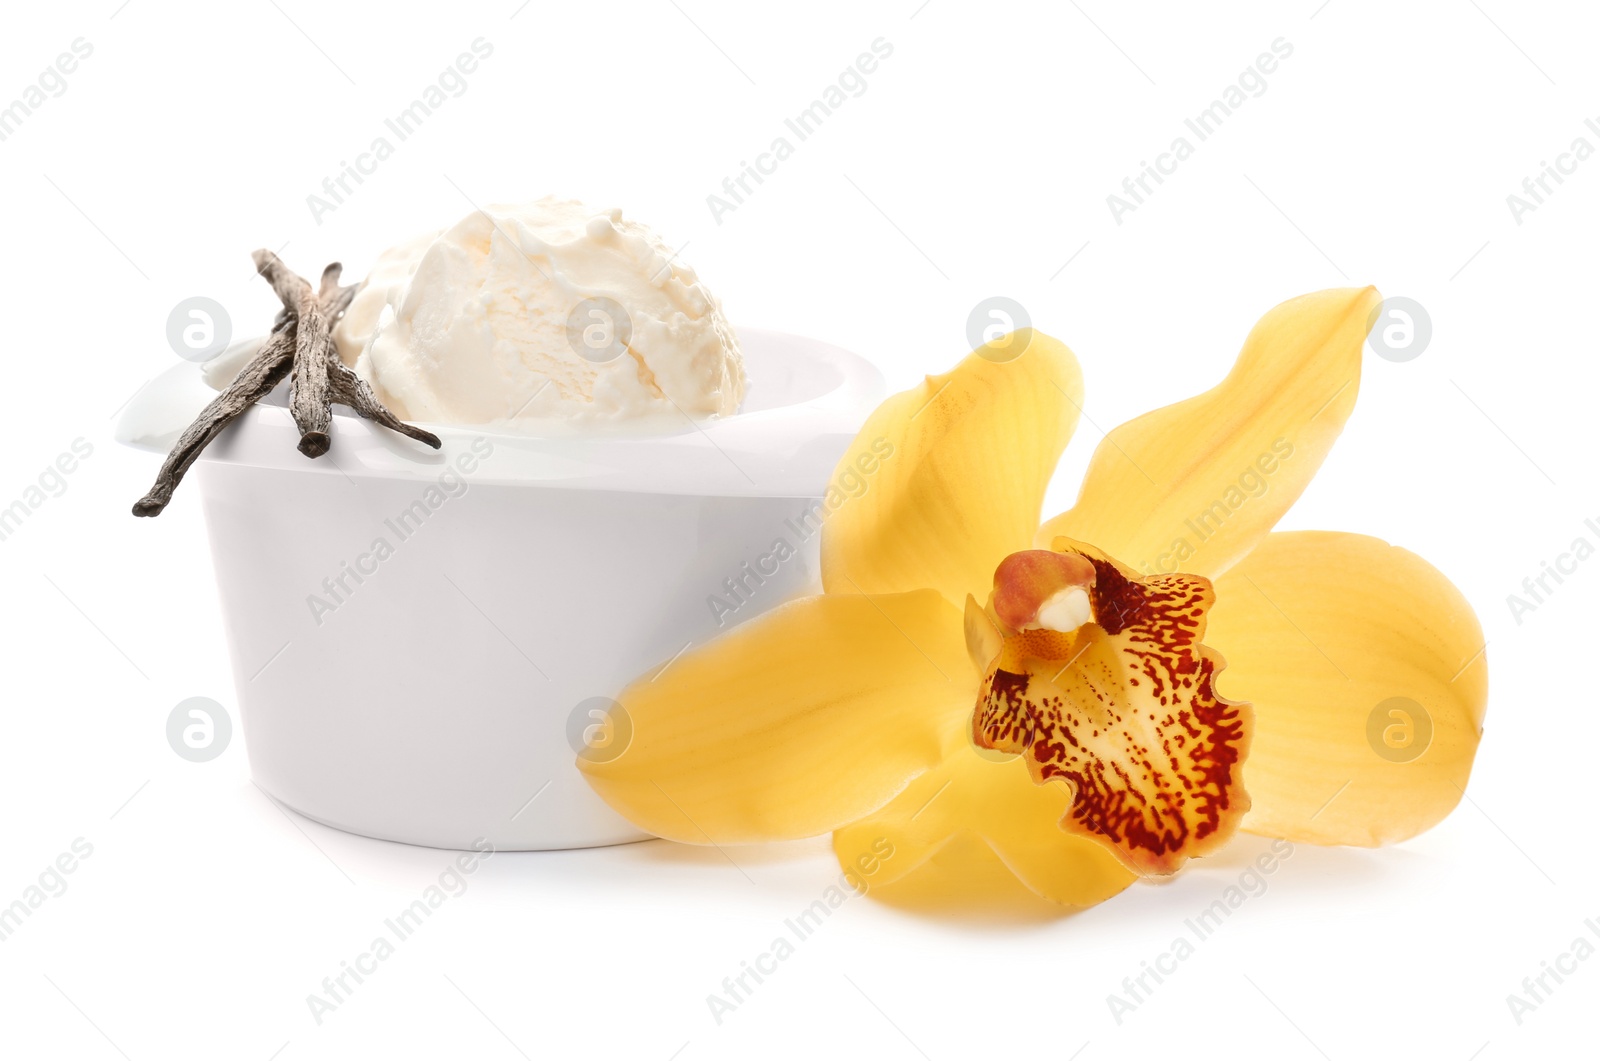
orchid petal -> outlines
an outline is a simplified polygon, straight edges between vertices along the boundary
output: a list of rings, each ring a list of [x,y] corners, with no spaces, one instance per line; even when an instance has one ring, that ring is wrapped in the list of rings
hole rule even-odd
[[[761,616],[672,661],[656,676],[639,680],[619,695],[612,728],[622,734],[620,752],[589,746],[578,760],[591,785],[612,807],[645,831],[687,843],[738,843],[815,836],[859,818],[887,802],[915,776],[942,761],[949,739],[938,735],[970,708],[975,686],[966,655],[960,613],[931,590],[886,596],[832,595],[800,599]]]
[[[1216,582],[1218,602],[1211,613],[1208,641],[1226,655],[1230,667],[1218,678],[1222,689],[1250,698],[1256,705],[1256,737],[1243,776],[1254,805],[1243,826],[1249,831],[1306,842],[1374,846],[1403,840],[1436,825],[1462,798],[1480,738],[1487,697],[1487,668],[1482,630],[1467,600],[1444,576],[1417,555],[1367,536],[1328,532],[1273,533],[1248,557]]]
[[[1066,906],[1092,906],[1118,893],[1136,879],[1103,844],[1062,830],[1059,823],[1071,805],[1071,793],[1065,784],[1036,785],[1019,757],[982,752],[963,743],[938,766],[919,777],[883,808],[835,832],[833,845],[842,868],[858,873],[870,858],[875,873],[858,877],[867,890],[893,884],[912,876],[984,877],[980,874],[963,874],[961,865],[933,866],[929,861],[983,862],[996,856],[1029,890]]]
[[[1342,429],[1356,401],[1365,336],[1381,299],[1376,289],[1326,290],[1284,302],[1265,315],[1250,333],[1232,371],[1219,385],[1197,396],[1139,417],[1112,430],[1096,449],[1074,508],[1044,524],[1034,541],[1043,549],[1058,535],[1091,542],[1145,574],[1180,571],[1213,577],[1227,570],[1267,534],[1308,485]]]
[[[840,464],[827,500],[822,546],[823,585],[830,593],[891,593],[933,587],[959,609],[969,594],[985,597],[996,558],[1027,547],[1038,525],[1045,490],[1076,423],[1083,396],[1081,374],[1073,354],[1061,342],[1034,330],[1021,330],[978,349],[952,370],[886,400],[869,418]]]

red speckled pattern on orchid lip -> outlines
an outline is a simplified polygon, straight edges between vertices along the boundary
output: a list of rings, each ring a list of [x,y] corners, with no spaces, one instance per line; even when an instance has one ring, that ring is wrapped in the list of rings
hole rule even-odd
[[[997,571],[994,601],[1005,600],[1009,614],[1020,615],[1031,592],[1036,606],[1060,592],[1061,577],[1040,578],[1039,572],[1074,572],[1085,559],[1093,568],[1089,619],[1070,629],[1007,627],[1001,651],[984,676],[973,718],[974,741],[981,746],[1024,755],[1036,782],[1067,781],[1076,797],[1061,825],[1106,843],[1132,870],[1147,875],[1173,874],[1187,859],[1212,852],[1232,835],[1250,803],[1239,779],[1254,720],[1251,705],[1229,701],[1216,694],[1213,678],[1225,663],[1202,643],[1208,611],[1215,598],[1210,580],[1195,575],[1167,574],[1142,578],[1096,549],[1059,537],[1053,550],[1064,562],[1008,558]]]

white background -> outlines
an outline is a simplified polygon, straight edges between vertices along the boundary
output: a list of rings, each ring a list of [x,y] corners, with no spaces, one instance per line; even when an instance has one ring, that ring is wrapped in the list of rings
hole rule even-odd
[[[1600,917],[1593,819],[1596,562],[1517,623],[1505,600],[1600,517],[1592,470],[1598,161],[1587,161],[1519,224],[1506,199],[1600,117],[1594,13],[1580,5],[1342,0],[1216,5],[954,3],[754,5],[718,2],[314,4],[293,0],[214,4],[106,0],[18,8],[0,38],[0,100],[11,100],[79,36],[94,53],[0,148],[6,343],[0,506],[15,500],[80,436],[94,452],[0,549],[5,717],[0,750],[0,904],[17,897],[79,836],[94,852],[0,949],[0,1053],[90,1058],[607,1057],[1202,1057],[1491,1059],[1590,1054],[1600,960],[1589,960],[1519,1025],[1505,1000]],[[1178,877],[1067,918],[1043,907],[939,921],[854,898],[720,1026],[705,1003],[837,874],[824,840],[723,854],[657,842],[601,851],[498,856],[320,1026],[304,1001],[446,868],[449,855],[348,836],[284,813],[251,785],[242,740],[206,765],[181,760],[165,742],[167,713],[184,697],[234,698],[198,506],[184,492],[159,521],[129,516],[157,462],[110,441],[114,413],[149,377],[173,364],[164,320],[183,297],[215,297],[248,335],[277,309],[247,255],[269,245],[303,274],[339,257],[353,278],[390,242],[495,202],[555,192],[624,207],[684,252],[738,322],[815,335],[872,358],[898,389],[959,359],[972,305],[1004,293],[1077,351],[1089,382],[1086,415],[1047,508],[1066,505],[1099,431],[1219,380],[1253,321],[1281,299],[1322,287],[1372,283],[1427,307],[1434,335],[1422,357],[1402,365],[1369,356],[1359,405],[1338,448],[1285,525],[1370,532],[1427,555],[1476,603],[1489,642],[1492,700],[1468,800],[1439,828],[1394,850],[1296,849],[1269,884],[1119,1026],[1105,1002],[1266,848],[1253,837]],[[1105,200],[1280,36],[1294,55],[1139,209],[1115,222]],[[705,200],[880,36],[894,54],[752,197],[718,224]],[[480,35],[495,51],[454,97],[320,225],[305,202]]]

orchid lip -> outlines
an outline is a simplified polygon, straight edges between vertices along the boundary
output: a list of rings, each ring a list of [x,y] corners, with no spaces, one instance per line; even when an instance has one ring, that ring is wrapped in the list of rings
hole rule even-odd
[[[1036,783],[1066,780],[1075,796],[1061,827],[1099,840],[1136,872],[1155,876],[1173,873],[1189,858],[1208,853],[1234,832],[1249,803],[1239,777],[1253,722],[1250,706],[1223,699],[1212,682],[1223,661],[1200,641],[1215,593],[1208,579],[1188,574],[1142,577],[1093,549],[1064,538],[1055,542],[1064,562],[1017,553],[999,565],[992,605],[1006,626],[998,652],[986,668],[971,724],[977,746],[1023,754]],[[1006,613],[1000,610],[1001,594],[1008,595]],[[1080,563],[1094,573],[1084,580]]]

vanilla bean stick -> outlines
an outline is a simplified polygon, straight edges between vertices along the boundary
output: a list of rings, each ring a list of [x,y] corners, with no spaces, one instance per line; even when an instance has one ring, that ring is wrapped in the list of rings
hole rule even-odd
[[[361,285],[340,286],[339,282],[342,272],[342,264],[335,262],[326,267],[321,278],[318,299],[331,325],[337,323],[342,316]]]
[[[337,401],[377,424],[438,449],[443,444],[435,434],[402,422],[379,402],[369,385],[341,362],[330,332],[345,312],[361,285],[340,286],[341,266],[335,262],[325,269],[316,292],[269,251],[259,249],[253,256],[259,273],[268,281],[283,304],[272,333],[259,352],[185,430],[164,463],[150,492],[132,507],[136,516],[156,516],[167,506],[179,482],[202,450],[230,423],[289,375],[291,384],[290,409],[302,437],[297,449],[312,459],[326,453],[331,443],[331,404]]]
[[[332,412],[329,382],[330,358],[326,347],[331,344],[328,324],[307,288],[298,316],[290,389],[290,411],[302,435],[297,449],[309,458],[321,456],[329,449]]]
[[[384,427],[424,443],[435,449],[440,448],[441,442],[437,436],[423,429],[404,423],[380,403],[366,381],[336,359],[331,367],[330,378],[332,400],[347,406],[362,416]]]
[[[259,399],[272,391],[290,371],[295,342],[292,323],[285,330],[274,333],[227,387],[211,401],[180,437],[161,468],[152,489],[133,506],[135,516],[156,516],[165,508],[182,478],[203,449],[229,424]]]
[[[274,253],[263,249],[253,255],[258,270],[274,289],[284,306],[297,320],[290,395],[290,412],[302,436],[298,448],[306,457],[314,458],[326,453],[330,445],[331,399],[328,377],[333,354],[329,325],[309,284],[286,268]],[[329,291],[328,272],[323,275],[323,292]],[[332,290],[337,291],[336,272]]]

